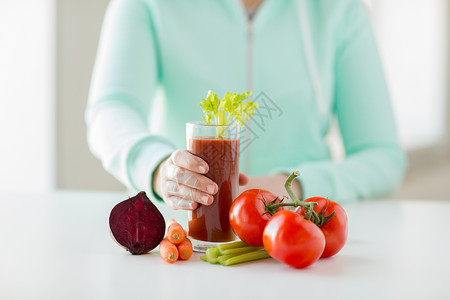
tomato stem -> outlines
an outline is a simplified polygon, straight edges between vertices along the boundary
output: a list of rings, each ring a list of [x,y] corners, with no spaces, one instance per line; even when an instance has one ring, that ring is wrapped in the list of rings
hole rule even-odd
[[[306,202],[308,203],[298,200],[298,199],[293,192],[291,187],[292,183],[293,180],[300,175],[299,171],[293,171],[288,178],[285,183],[285,188],[288,193],[293,201],[293,203],[298,204],[295,206],[302,206],[305,210],[306,212],[305,219],[310,220],[317,224],[318,223],[320,222],[320,218],[314,210],[314,206],[318,204],[317,202]]]
[[[321,219],[318,214],[314,211],[313,207],[319,203],[315,202],[305,202],[298,199],[295,195],[292,189],[292,181],[301,174],[299,171],[293,171],[287,179],[285,183],[285,188],[292,200],[292,203],[274,203],[277,201],[273,201],[268,203],[263,199],[266,205],[266,211],[272,215],[274,215],[279,208],[285,206],[291,206],[296,207],[300,206],[304,209],[306,213],[305,215],[305,219],[310,220],[317,224],[321,223]]]
[[[285,183],[285,188],[292,200],[295,205],[296,203],[296,206],[301,205],[298,203],[302,202],[295,196],[291,187],[292,183],[293,180],[300,175],[299,171],[293,171],[287,179]]]

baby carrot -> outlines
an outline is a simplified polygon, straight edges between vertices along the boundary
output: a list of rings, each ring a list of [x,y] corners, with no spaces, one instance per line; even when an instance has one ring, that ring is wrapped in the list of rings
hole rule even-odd
[[[168,229],[173,223],[177,223],[175,219],[172,218],[170,219],[166,222],[166,228]],[[168,238],[168,230],[166,230],[164,237],[164,238]]]
[[[190,240],[191,239],[185,238],[181,243],[177,245],[180,258],[184,260],[185,260],[189,259],[192,255],[193,251],[192,244]]]
[[[185,239],[186,235],[184,230],[180,224],[176,222],[174,222],[170,224],[167,230],[167,237],[170,242],[175,244],[179,244],[180,243]]]
[[[179,255],[178,251],[177,246],[171,243],[168,239],[164,238],[159,245],[159,251],[162,258],[166,261],[170,263],[173,263],[178,259]]]
[[[175,219],[172,218],[170,219],[166,222],[167,227],[168,227],[173,224],[176,223],[177,223]]]

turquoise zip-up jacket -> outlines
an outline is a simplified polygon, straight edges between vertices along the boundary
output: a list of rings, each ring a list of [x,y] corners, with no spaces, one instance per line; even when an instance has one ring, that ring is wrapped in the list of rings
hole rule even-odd
[[[235,92],[253,91],[253,100],[260,104],[256,114],[241,131],[240,171],[250,176],[260,176],[299,170],[303,197],[322,196],[341,202],[386,196],[399,186],[406,168],[406,159],[398,141],[389,95],[366,7],[359,0],[265,0],[250,21],[239,0],[112,0],[106,13],[93,75],[86,117],[90,150],[102,161],[104,168],[132,190],[142,190],[152,193],[152,174],[161,161],[177,149],[186,149],[185,124],[190,121],[201,120],[203,115],[198,104],[210,89],[222,96],[228,91]],[[333,162],[325,137],[336,115],[345,148],[345,159]]]

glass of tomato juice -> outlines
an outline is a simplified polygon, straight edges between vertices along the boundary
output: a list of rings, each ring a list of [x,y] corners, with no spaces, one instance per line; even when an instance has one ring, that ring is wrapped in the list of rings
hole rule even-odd
[[[214,196],[214,201],[210,206],[199,204],[195,210],[189,212],[188,220],[189,236],[192,241],[194,250],[201,252],[205,252],[208,247],[214,247],[219,243],[230,242],[236,239],[229,222],[229,211],[233,200],[238,196],[239,180],[239,123],[235,123],[228,125],[207,125],[203,122],[198,121],[194,122],[190,122],[186,124],[187,143],[187,150],[201,158],[209,165],[209,171],[204,175],[212,180],[218,185],[218,191]]]

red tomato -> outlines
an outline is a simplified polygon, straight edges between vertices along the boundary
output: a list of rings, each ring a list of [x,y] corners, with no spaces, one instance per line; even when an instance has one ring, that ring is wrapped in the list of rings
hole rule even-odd
[[[323,225],[320,228],[324,235],[325,236],[326,244],[324,251],[321,257],[325,258],[330,257],[338,253],[346,243],[348,231],[347,224],[347,216],[345,210],[337,203],[328,199],[320,197],[312,197],[303,201],[306,202],[316,202],[319,204],[314,206],[314,211],[318,214],[324,211],[323,215],[326,217],[330,215],[333,211],[335,212],[334,216]],[[295,211],[303,216],[306,214],[301,207],[297,207]]]
[[[267,222],[271,216],[269,213],[265,213],[266,208],[263,198],[264,197],[265,201],[270,202],[277,198],[271,193],[269,191],[256,189],[252,189],[246,191],[241,194],[233,201],[229,214],[229,218],[231,226],[235,234],[243,241],[247,244],[255,247],[259,247],[263,246],[262,238],[263,232]]]
[[[296,268],[303,268],[309,266],[319,259],[325,247],[325,238],[321,230],[312,222],[305,219],[297,213],[287,210],[276,212],[268,222],[263,233],[263,242],[265,249],[271,256],[279,261]]]

